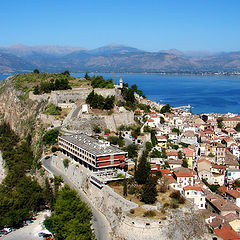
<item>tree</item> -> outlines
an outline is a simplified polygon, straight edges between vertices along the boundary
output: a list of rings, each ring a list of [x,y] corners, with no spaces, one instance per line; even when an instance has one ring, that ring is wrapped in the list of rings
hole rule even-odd
[[[153,149],[153,150],[150,155],[151,158],[161,158],[162,156],[161,152],[156,149]]]
[[[125,177],[123,184],[124,184],[123,189],[123,195],[126,196],[127,196],[127,181]]]
[[[128,145],[126,148],[127,153],[128,151],[128,156],[129,158],[133,158],[137,157],[137,149],[138,151],[137,145],[133,144]]]
[[[174,132],[177,133],[178,136],[180,134],[180,130],[177,128],[173,128],[172,130],[173,134]]]
[[[34,86],[33,94],[35,95],[39,95],[40,94],[39,85],[35,85],[37,86]]]
[[[152,146],[151,142],[146,142],[145,147],[147,152],[150,152],[153,146]]]
[[[162,175],[161,171],[157,171],[156,174],[156,175],[158,178],[162,178]]]
[[[165,105],[161,108],[160,113],[171,113],[171,106],[168,104]]]
[[[157,193],[156,185],[156,181],[150,176],[147,180],[143,187],[142,188],[141,201],[142,201],[147,204],[152,204],[156,201]]]
[[[48,131],[47,131],[43,137],[43,141],[48,145],[52,145],[56,143],[59,135],[60,135],[60,132],[56,129],[52,129]]]
[[[184,159],[182,162],[182,167],[187,168],[188,168],[188,164],[187,160]]]
[[[165,120],[161,115],[160,119],[160,123],[163,124],[165,123]]]
[[[147,162],[147,155],[144,151],[140,159],[140,161],[137,167],[135,174],[135,178],[138,184],[145,184],[151,172],[150,170],[150,166]]]
[[[94,125],[93,127],[93,131],[97,134],[97,133],[101,133],[101,129],[98,125]]]
[[[218,128],[221,128],[221,130],[224,126],[223,122],[223,118],[218,118],[217,120]]]
[[[55,202],[55,198],[53,192],[53,190],[49,182],[49,180],[47,177],[45,180],[44,198],[46,202],[49,206],[52,211],[53,207],[53,206]]]
[[[181,159],[183,158],[182,152],[180,151],[178,151],[178,158]]]
[[[206,115],[202,115],[202,120],[205,122],[207,122],[208,118],[208,116]]]
[[[238,123],[237,124],[235,128],[236,131],[239,132],[240,132],[240,122]]]
[[[61,74],[65,75],[70,76],[70,72],[67,70],[66,70]]]
[[[37,69],[34,69],[33,73],[38,74],[41,72]]]
[[[87,72],[86,71],[84,78],[87,80],[91,80],[91,79]]]
[[[64,159],[63,162],[64,168],[68,168],[69,164],[70,160],[69,162],[69,159]]]
[[[92,214],[89,208],[86,203],[82,202],[80,198],[75,191],[71,189],[67,185],[60,190],[54,206],[54,212],[52,216],[48,219],[46,224],[44,223],[46,227],[50,227],[50,229],[58,239],[64,239],[68,240],[73,239],[85,239],[92,240],[94,239],[94,235],[91,228],[91,220]]]
[[[115,96],[107,96],[104,100],[104,104],[103,109],[110,110],[114,107]]]

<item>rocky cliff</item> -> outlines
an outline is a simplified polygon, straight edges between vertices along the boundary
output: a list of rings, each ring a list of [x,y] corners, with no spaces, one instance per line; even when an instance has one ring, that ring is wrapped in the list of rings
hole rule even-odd
[[[42,127],[43,125],[41,121],[38,116],[40,112],[42,112],[47,102],[43,100],[41,101],[34,101],[30,100],[25,92],[16,89],[14,82],[14,78],[15,77],[11,76],[0,82],[0,119],[5,122],[9,124],[14,131],[21,137],[25,137],[30,133],[33,139],[33,142],[36,142],[41,134]]]

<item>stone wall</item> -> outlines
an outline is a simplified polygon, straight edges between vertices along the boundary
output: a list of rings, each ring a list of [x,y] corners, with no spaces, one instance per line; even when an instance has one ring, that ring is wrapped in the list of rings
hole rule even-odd
[[[38,95],[34,95],[32,91],[29,94],[29,99],[39,101],[44,100],[49,100],[49,102],[54,104],[57,105],[65,103],[71,103],[75,102],[79,100],[85,100],[90,92],[94,89],[91,88],[74,88],[70,90],[66,90],[52,91],[51,93],[47,94]],[[93,90],[95,91],[94,92],[101,95],[105,97],[110,96],[114,96],[122,99],[120,90],[118,89],[112,88],[114,89],[107,89],[97,88]]]
[[[109,186],[105,186],[101,189],[98,188],[89,181],[90,172],[86,170],[82,170],[82,166],[73,161],[70,163],[68,168],[64,168],[63,159],[59,159],[58,157],[53,157],[52,165],[68,176],[70,180],[74,182],[77,187],[83,190],[91,201],[106,217],[111,225],[113,232],[113,239],[118,240],[146,240],[144,239],[153,240],[167,240],[171,239],[178,240],[183,240],[188,239],[197,240],[212,239],[210,235],[208,235],[206,226],[204,220],[200,214],[194,211],[194,208],[190,205],[184,208],[175,210],[170,210],[166,218],[151,218],[153,219],[134,217],[130,217],[125,214],[130,211],[128,210],[138,207],[138,204],[125,199],[113,191]]]

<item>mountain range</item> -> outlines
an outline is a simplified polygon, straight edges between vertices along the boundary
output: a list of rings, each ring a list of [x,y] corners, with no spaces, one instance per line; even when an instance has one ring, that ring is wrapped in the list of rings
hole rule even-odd
[[[0,73],[28,72],[36,68],[41,71],[56,72],[67,70],[74,72],[162,72],[240,72],[240,52],[219,52],[193,51],[183,52],[176,49],[164,50],[156,52],[150,52],[127,46],[113,43],[96,49],[90,50],[82,47],[60,46],[29,46],[18,44],[8,47],[0,47]]]

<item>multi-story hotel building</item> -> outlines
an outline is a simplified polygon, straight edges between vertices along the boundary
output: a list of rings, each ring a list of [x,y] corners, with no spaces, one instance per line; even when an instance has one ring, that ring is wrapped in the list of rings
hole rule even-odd
[[[85,134],[77,134],[73,135],[59,136],[58,139],[58,143],[63,153],[70,157],[81,164],[93,171],[106,170],[111,170],[120,168],[124,168],[125,164],[125,160],[127,159],[127,152],[123,151],[115,146],[111,146],[110,143],[102,140],[98,140]]]

